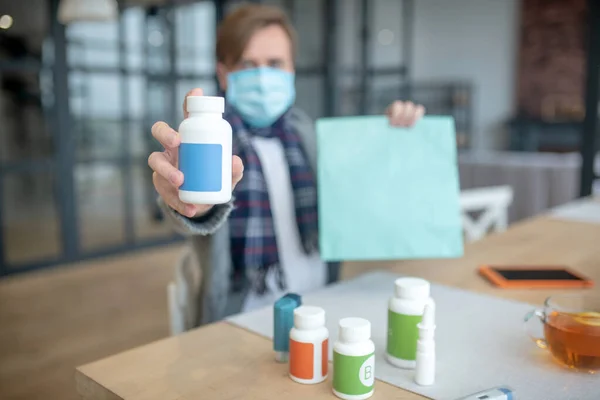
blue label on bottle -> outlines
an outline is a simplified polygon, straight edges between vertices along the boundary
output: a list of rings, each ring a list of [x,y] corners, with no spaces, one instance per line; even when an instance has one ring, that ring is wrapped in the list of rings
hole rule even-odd
[[[199,192],[219,192],[222,188],[222,145],[218,144],[210,144],[182,143],[179,148],[179,168],[184,175],[184,182],[180,189],[181,190]]]

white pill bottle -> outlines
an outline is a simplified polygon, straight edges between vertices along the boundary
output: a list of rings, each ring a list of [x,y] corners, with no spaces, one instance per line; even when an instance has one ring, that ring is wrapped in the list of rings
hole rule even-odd
[[[418,324],[421,322],[426,304],[434,303],[430,295],[430,283],[423,279],[411,277],[404,277],[395,280],[395,292],[393,297],[389,300],[388,313],[388,325],[386,355],[387,361],[396,367],[410,369],[415,368],[416,364],[417,348],[419,333]]]
[[[371,338],[371,324],[367,319],[353,318],[344,318],[339,321],[339,337],[333,348],[333,393],[339,398],[346,400],[363,400],[373,396],[375,380],[375,346]]]
[[[328,377],[329,332],[325,325],[325,312],[323,308],[312,306],[300,306],[294,310],[294,325],[289,334],[290,339],[289,344],[290,349],[289,354],[289,374],[292,380],[304,384],[316,384],[324,381]]]
[[[232,194],[231,184],[232,178],[232,129],[230,125],[222,116],[224,109],[224,98],[209,96],[187,96],[186,110],[190,115],[179,125],[179,134],[181,138],[181,143],[179,149],[179,170],[184,174],[184,181],[179,190],[179,197],[183,202],[191,204],[221,204],[230,201]]]

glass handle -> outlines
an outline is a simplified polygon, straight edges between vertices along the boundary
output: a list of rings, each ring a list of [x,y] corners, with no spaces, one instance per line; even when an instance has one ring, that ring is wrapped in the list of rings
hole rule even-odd
[[[535,336],[531,331],[532,320],[536,320],[532,317],[537,317],[537,321],[543,325],[545,320],[545,315],[543,311],[539,310],[533,310],[526,314],[524,321],[524,326],[525,330],[528,335],[534,342],[539,348],[545,349],[548,347],[545,339],[540,337]]]

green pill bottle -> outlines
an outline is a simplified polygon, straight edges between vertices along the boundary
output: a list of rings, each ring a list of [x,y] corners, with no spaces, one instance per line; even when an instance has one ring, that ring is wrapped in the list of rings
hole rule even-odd
[[[416,364],[417,344],[419,336],[419,330],[417,325],[421,322],[426,304],[434,302],[430,295],[430,282],[419,278],[406,277],[395,280],[395,292],[393,297],[389,300],[388,317],[388,325],[386,355],[387,361],[396,367],[410,369],[415,368]]]
[[[344,318],[339,321],[339,337],[333,348],[333,392],[337,397],[347,400],[360,400],[369,398],[373,395],[375,379],[375,346],[371,339],[371,325],[368,320],[360,318]]]

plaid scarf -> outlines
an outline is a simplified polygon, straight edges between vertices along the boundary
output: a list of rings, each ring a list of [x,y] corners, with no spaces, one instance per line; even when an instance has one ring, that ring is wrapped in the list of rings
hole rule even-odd
[[[260,161],[252,145],[252,137],[278,138],[282,144],[287,162],[293,191],[297,226],[304,250],[309,254],[318,248],[318,227],[316,182],[314,176],[302,147],[299,136],[290,122],[289,110],[271,126],[266,128],[253,128],[244,123],[231,107],[227,107],[223,117],[232,125],[233,135],[233,153],[239,156],[244,164],[244,177],[234,189],[235,206],[229,217],[231,251],[235,277],[244,277],[246,269],[253,269],[257,271],[257,280],[252,283],[259,294],[264,294],[267,290],[266,278],[269,271],[274,271],[277,283],[281,291],[286,288],[285,277],[280,263],[274,226],[266,180],[263,174]]]

